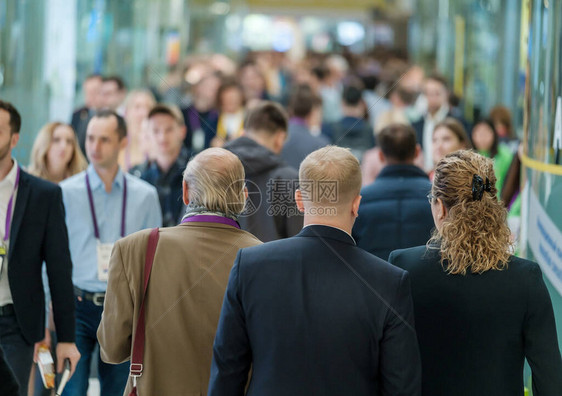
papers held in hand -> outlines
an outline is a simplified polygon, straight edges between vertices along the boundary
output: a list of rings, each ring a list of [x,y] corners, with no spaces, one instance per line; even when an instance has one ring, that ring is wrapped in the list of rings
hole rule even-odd
[[[69,359],[65,359],[64,366],[64,368],[60,383],[56,393],[56,396],[60,396],[63,392],[64,388],[70,377],[70,368],[71,368]]]
[[[54,362],[51,353],[46,345],[41,345],[39,348],[37,362],[41,375],[42,380],[45,388],[50,389],[54,388],[55,384],[55,373]]]

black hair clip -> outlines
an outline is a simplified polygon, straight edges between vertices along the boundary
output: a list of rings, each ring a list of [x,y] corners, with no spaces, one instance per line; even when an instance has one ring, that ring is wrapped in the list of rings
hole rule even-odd
[[[479,201],[481,200],[483,195],[484,191],[490,192],[492,191],[490,182],[488,178],[486,178],[485,184],[481,176],[475,174],[473,177],[472,184],[472,197],[474,201],[478,200]]]

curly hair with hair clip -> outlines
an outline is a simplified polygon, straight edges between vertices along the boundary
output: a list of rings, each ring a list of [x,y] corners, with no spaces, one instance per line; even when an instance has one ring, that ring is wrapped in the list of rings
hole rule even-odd
[[[507,225],[507,211],[501,202],[497,199],[496,182],[493,166],[493,161],[472,151],[462,150],[448,155],[439,162],[436,168],[432,191],[434,198],[442,201],[448,213],[440,229],[434,231],[427,247],[440,249],[442,266],[450,274],[482,273],[489,270],[501,270],[506,268],[512,251],[512,244],[510,238],[510,231]],[[486,184],[476,183],[475,180],[486,180]],[[475,189],[484,189],[474,194]]]

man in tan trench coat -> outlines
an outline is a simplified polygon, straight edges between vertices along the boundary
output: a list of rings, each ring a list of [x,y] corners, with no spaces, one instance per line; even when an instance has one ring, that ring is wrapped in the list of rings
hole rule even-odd
[[[145,301],[146,335],[142,377],[137,378],[138,395],[206,395],[210,373],[213,343],[224,294],[234,260],[239,249],[262,243],[251,234],[240,229],[235,219],[242,213],[247,193],[244,184],[244,170],[239,158],[224,149],[212,148],[202,152],[189,162],[184,173],[183,188],[183,199],[187,206],[187,211],[180,225],[161,229]],[[146,250],[150,230],[143,230],[116,242],[111,256],[108,285],[103,314],[98,333],[102,360],[108,363],[120,363],[130,359],[141,302]],[[125,394],[130,392],[132,383],[129,379]]]

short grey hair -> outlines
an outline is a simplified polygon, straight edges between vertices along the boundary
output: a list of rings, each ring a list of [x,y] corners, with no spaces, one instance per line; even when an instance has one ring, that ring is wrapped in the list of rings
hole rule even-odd
[[[245,204],[245,174],[243,166],[238,157],[229,151],[221,148],[210,148],[201,152],[188,162],[183,177],[188,187],[188,197],[191,204],[204,207],[210,211],[223,213],[230,217],[237,217],[243,212]]]

